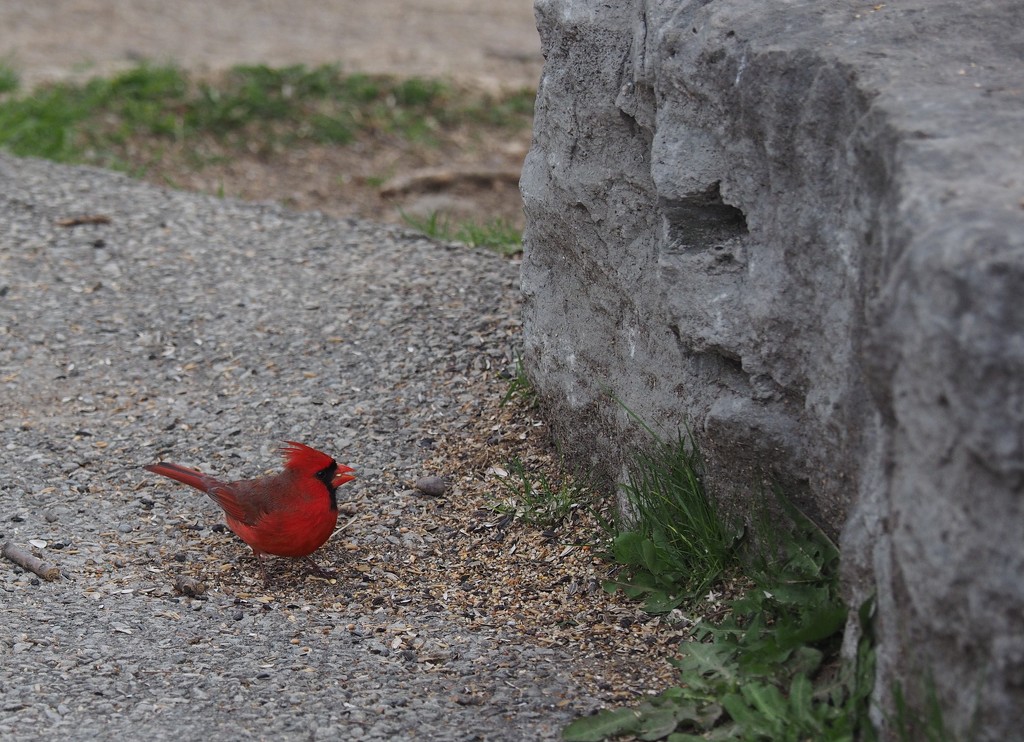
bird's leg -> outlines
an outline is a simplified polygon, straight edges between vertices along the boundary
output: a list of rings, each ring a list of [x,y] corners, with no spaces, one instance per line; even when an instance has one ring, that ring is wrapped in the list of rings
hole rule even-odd
[[[325,570],[318,565],[316,563],[309,555],[302,558],[317,576],[327,579],[329,579],[335,576],[334,574]]]
[[[264,585],[264,587],[269,587],[269,580],[265,566],[265,554],[254,549],[252,550],[256,559],[258,568]]]

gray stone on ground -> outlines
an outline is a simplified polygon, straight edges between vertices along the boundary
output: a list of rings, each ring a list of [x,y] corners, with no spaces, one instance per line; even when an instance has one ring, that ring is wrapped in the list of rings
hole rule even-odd
[[[1015,2],[769,3],[740,0],[671,3],[538,0],[536,9],[546,60],[538,100],[534,142],[521,183],[529,223],[523,268],[525,360],[559,436],[582,462],[616,478],[628,448],[644,439],[625,407],[668,436],[690,423],[709,459],[709,489],[739,512],[777,483],[832,534],[841,534],[846,590],[852,605],[877,595],[878,679],[875,699],[890,709],[896,684],[920,708],[931,675],[952,731],[995,741],[1019,736],[1024,700],[1024,215],[1024,5]]]

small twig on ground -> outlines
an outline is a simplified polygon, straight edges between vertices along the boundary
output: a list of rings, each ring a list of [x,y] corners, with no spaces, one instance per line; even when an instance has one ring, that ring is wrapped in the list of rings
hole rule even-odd
[[[328,538],[328,542],[351,525],[358,517],[358,515],[355,515],[343,524],[335,529],[332,533]]]
[[[379,194],[385,198],[408,193],[442,189],[462,183],[468,183],[476,185],[486,185],[503,182],[518,183],[521,176],[521,170],[516,168],[447,168],[424,168],[408,174],[394,177],[380,187]]]
[[[93,215],[89,215],[70,217],[57,220],[56,225],[67,228],[83,225],[98,225],[111,223],[111,219],[108,215],[97,214]]]
[[[10,542],[6,542],[0,552],[3,557],[13,562],[24,569],[32,572],[46,580],[51,581],[58,579],[60,575],[59,568],[41,560],[30,553],[16,546]]]

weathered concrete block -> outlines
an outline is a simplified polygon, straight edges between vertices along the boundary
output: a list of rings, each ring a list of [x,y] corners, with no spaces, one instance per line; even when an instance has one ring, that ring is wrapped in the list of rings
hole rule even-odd
[[[897,681],[913,700],[930,672],[955,732],[979,722],[982,739],[1009,739],[1018,733],[1024,707],[1024,42],[1024,7],[1020,3],[911,0],[894,6],[741,0],[698,2],[537,0],[536,10],[546,61],[538,96],[534,143],[521,179],[528,220],[523,271],[527,368],[550,409],[560,436],[583,463],[615,478],[636,432],[622,404],[668,434],[690,423],[709,458],[708,485],[732,505],[760,495],[764,480],[774,478],[825,528],[841,536],[848,594],[854,604],[875,592],[878,598],[878,700],[885,706]]]

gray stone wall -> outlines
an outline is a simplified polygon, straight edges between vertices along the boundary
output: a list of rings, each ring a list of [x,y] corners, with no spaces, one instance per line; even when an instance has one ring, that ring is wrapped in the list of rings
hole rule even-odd
[[[1024,6],[1014,1],[969,3],[919,0],[889,4],[715,0],[708,2],[537,0],[536,10],[546,61],[538,96],[534,143],[521,179],[528,220],[522,278],[525,301],[526,363],[566,446],[579,463],[613,479],[620,475],[624,453],[644,440],[624,406],[667,435],[690,424],[709,459],[709,489],[738,513],[776,480],[808,514],[841,540],[847,595],[853,603],[878,595],[878,700],[885,706],[897,681],[913,701],[930,671],[954,731],[981,724],[981,739],[1009,739],[1019,731],[1024,705]]]

